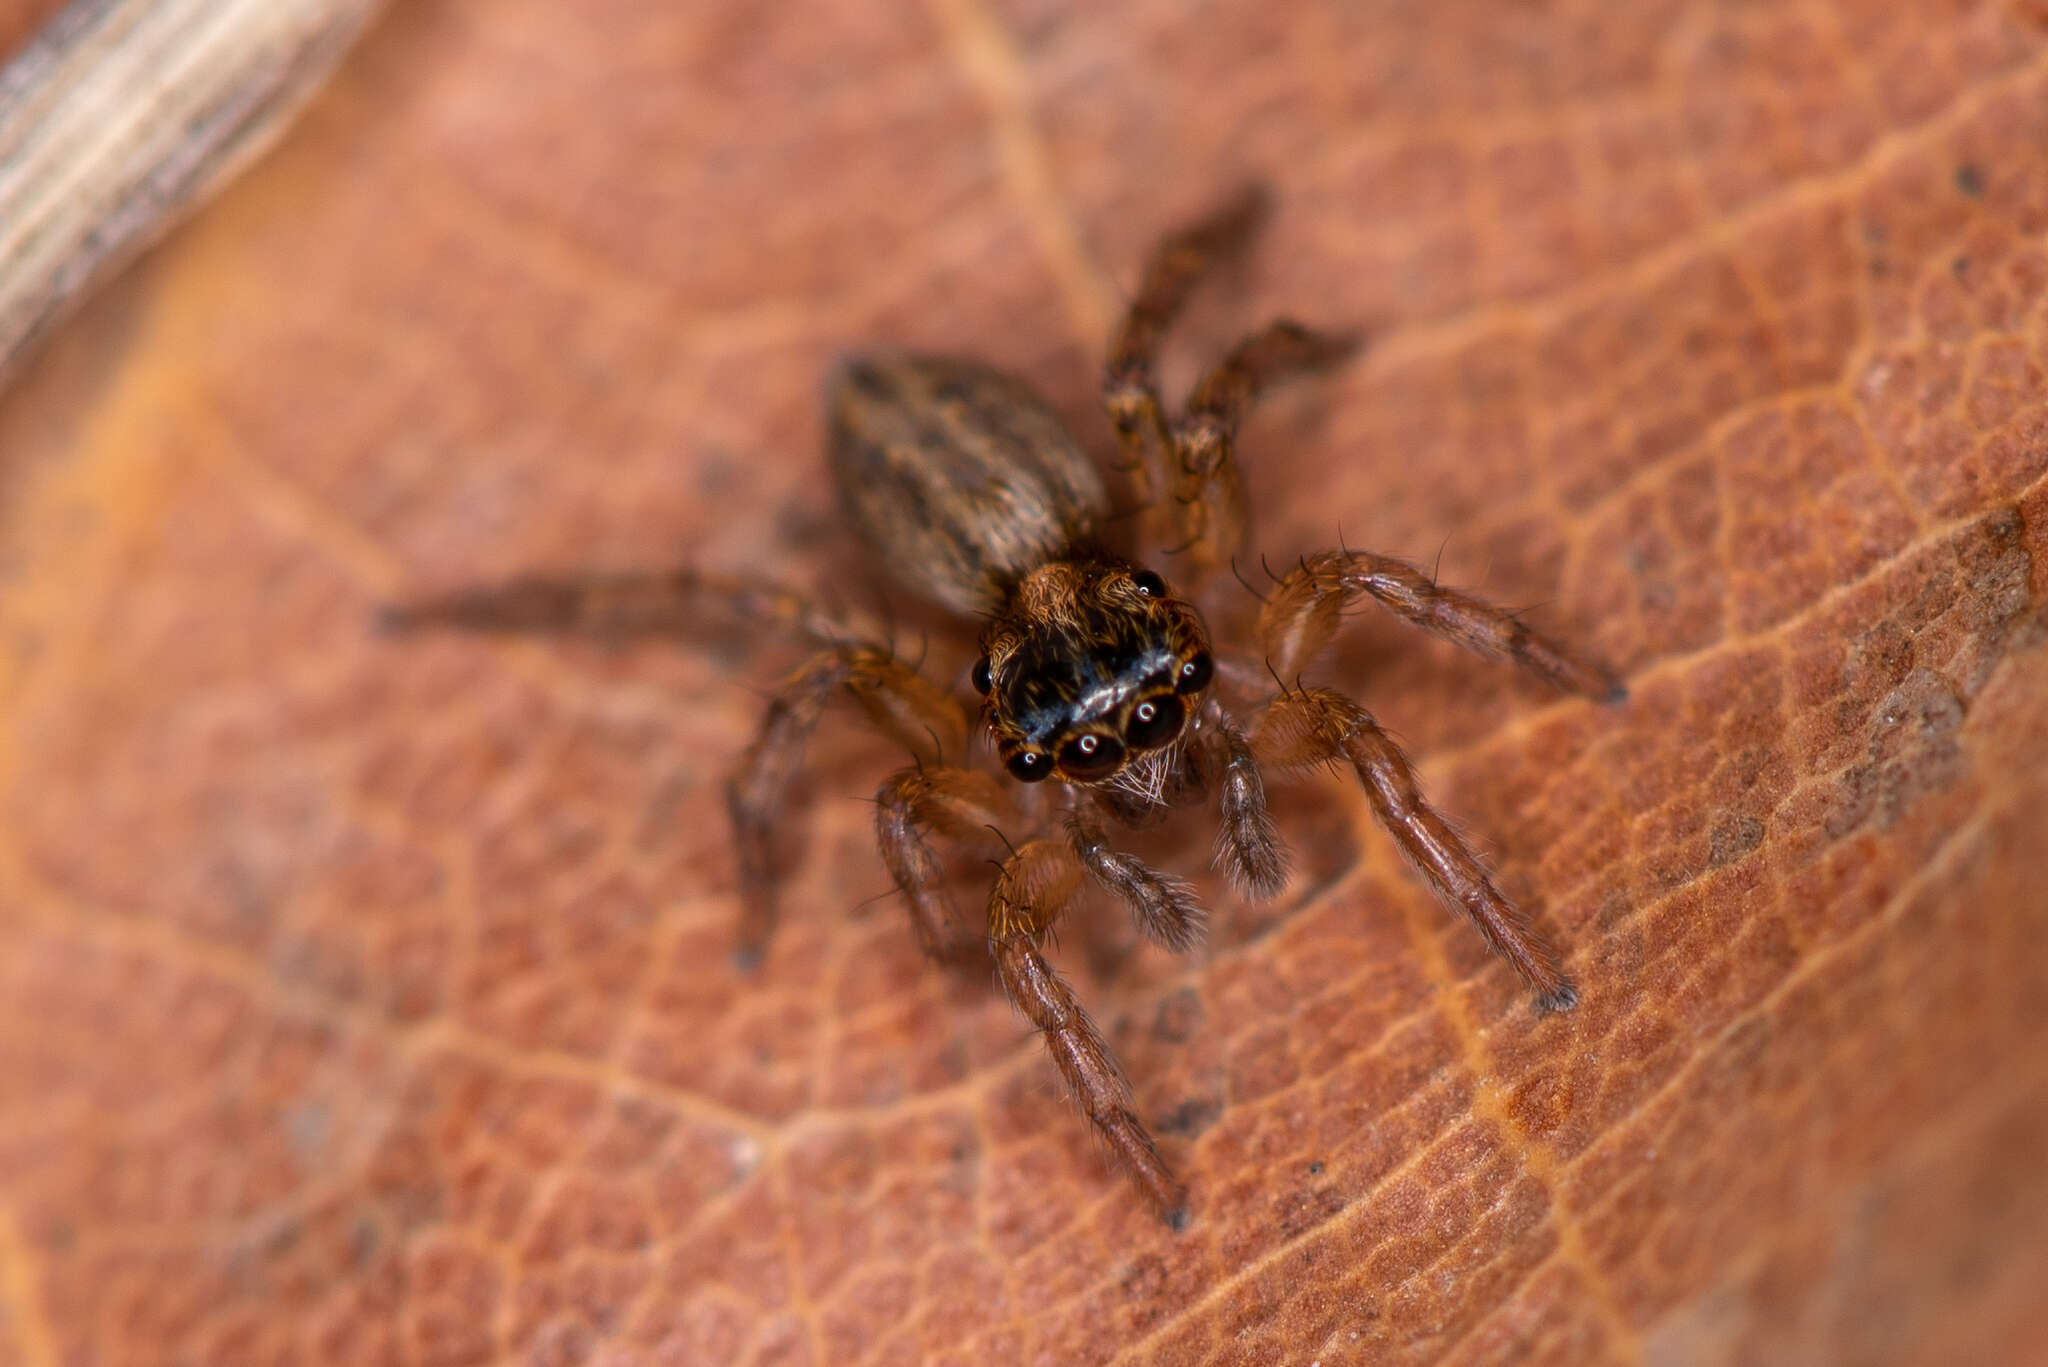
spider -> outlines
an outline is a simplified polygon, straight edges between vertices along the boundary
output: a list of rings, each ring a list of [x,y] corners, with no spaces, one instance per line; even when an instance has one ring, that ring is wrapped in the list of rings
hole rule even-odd
[[[970,716],[953,689],[937,686],[893,651],[874,623],[782,588],[692,571],[595,579],[527,578],[394,610],[393,625],[661,634],[686,630],[713,601],[809,638],[817,653],[780,684],[725,790],[736,850],[741,963],[757,961],[775,924],[777,876],[770,840],[808,737],[830,699],[846,694],[914,760],[883,782],[876,797],[879,851],[926,953],[949,958],[955,914],[934,837],[1002,854],[986,906],[987,947],[1007,996],[1039,1032],[1089,1123],[1171,1227],[1185,1223],[1187,1192],[1158,1152],[1104,1039],[1042,950],[1048,934],[1086,882],[1124,903],[1145,935],[1177,952],[1201,938],[1205,916],[1189,885],[1116,848],[1115,833],[1212,798],[1221,821],[1215,859],[1244,897],[1270,899],[1287,880],[1287,855],[1267,809],[1263,771],[1350,764],[1380,822],[1419,870],[1533,989],[1539,1013],[1573,1007],[1578,995],[1555,955],[1495,885],[1481,861],[1422,795],[1409,761],[1363,706],[1339,690],[1295,684],[1355,604],[1370,599],[1415,625],[1599,701],[1625,696],[1617,677],[1500,610],[1397,559],[1346,548],[1307,555],[1265,595],[1248,659],[1216,652],[1193,595],[1240,544],[1246,511],[1234,440],[1247,407],[1273,383],[1345,360],[1360,339],[1278,320],[1240,343],[1199,380],[1181,416],[1169,419],[1153,380],[1154,351],[1199,279],[1245,246],[1266,211],[1265,192],[1253,185],[1157,244],[1112,341],[1102,394],[1132,487],[1137,543],[1174,557],[1177,585],[1112,543],[1110,506],[1100,474],[1043,400],[1020,381],[974,360],[875,353],[843,361],[826,388],[831,470],[846,517],[902,587],[979,624],[979,652],[969,675],[983,732],[1011,785],[986,770],[941,761],[966,751]],[[989,845],[1006,830],[1033,832],[1022,844]]]

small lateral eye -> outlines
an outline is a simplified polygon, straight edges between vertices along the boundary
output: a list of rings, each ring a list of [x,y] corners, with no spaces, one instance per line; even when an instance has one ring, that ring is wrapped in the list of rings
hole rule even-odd
[[[1159,598],[1166,596],[1167,588],[1163,579],[1157,574],[1148,570],[1142,570],[1133,575],[1132,583],[1138,592],[1148,597]]]
[[[1198,692],[1207,686],[1213,677],[1213,662],[1208,652],[1199,652],[1182,664],[1176,679],[1176,690],[1184,694]]]
[[[1124,746],[1112,737],[1088,733],[1070,740],[1060,750],[1060,764],[1072,777],[1085,781],[1107,776],[1120,766],[1124,757]]]
[[[1032,750],[1022,750],[1010,757],[1006,764],[1007,771],[1020,782],[1034,783],[1050,777],[1053,767],[1045,753]]]
[[[971,678],[972,685],[977,692],[984,695],[989,693],[992,686],[991,663],[990,658],[985,655],[978,659],[973,668]]]

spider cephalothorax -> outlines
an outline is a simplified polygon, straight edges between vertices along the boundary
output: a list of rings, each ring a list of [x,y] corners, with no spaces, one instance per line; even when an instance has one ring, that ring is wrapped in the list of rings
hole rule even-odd
[[[1143,757],[1165,750],[1177,740],[1199,695],[1209,686],[1213,671],[1206,631],[1194,606],[1171,595],[1160,575],[1103,552],[1083,550],[1041,565],[1022,577],[982,636],[983,655],[974,668],[973,685],[986,696],[982,714],[1006,770],[1024,783],[1054,777],[1085,785],[1110,781]]]
[[[900,354],[853,357],[827,387],[828,464],[849,522],[899,584],[977,625],[979,650],[968,672],[997,761],[1033,798],[984,769],[943,763],[969,727],[961,701],[893,653],[878,628],[775,586],[682,573],[591,581],[529,580],[400,611],[393,620],[486,629],[579,628],[608,632],[685,630],[711,598],[810,638],[819,652],[783,682],[729,783],[745,960],[758,957],[773,926],[777,880],[772,839],[807,736],[833,695],[850,695],[881,730],[917,758],[883,783],[876,797],[879,849],[927,952],[952,954],[958,914],[931,839],[939,836],[1002,855],[981,923],[1004,990],[1040,1031],[1088,1120],[1171,1224],[1183,1218],[1185,1193],[1143,1126],[1107,1046],[1040,947],[1079,889],[1090,882],[1127,907],[1144,934],[1177,951],[1200,939],[1203,915],[1187,884],[1116,848],[1115,831],[1156,821],[1171,809],[1214,802],[1219,863],[1246,897],[1271,897],[1285,882],[1287,859],[1265,802],[1264,771],[1348,763],[1381,823],[1440,893],[1534,989],[1539,1010],[1570,1008],[1577,993],[1562,967],[1450,825],[1424,801],[1407,759],[1363,707],[1343,692],[1299,682],[1355,602],[1369,598],[1412,623],[1600,701],[1623,696],[1615,678],[1499,610],[1392,558],[1346,549],[1308,554],[1265,595],[1253,641],[1213,643],[1196,604],[1208,573],[1231,558],[1246,519],[1233,442],[1242,413],[1265,386],[1348,357],[1356,340],[1277,321],[1240,344],[1199,381],[1182,415],[1169,421],[1151,376],[1158,340],[1207,266],[1247,241],[1264,201],[1249,191],[1157,247],[1112,343],[1103,396],[1132,484],[1137,551],[1174,553],[1175,586],[1110,540],[1104,481],[1047,404],[1021,382],[977,361]],[[1212,687],[1220,653],[1235,664],[1228,700]]]

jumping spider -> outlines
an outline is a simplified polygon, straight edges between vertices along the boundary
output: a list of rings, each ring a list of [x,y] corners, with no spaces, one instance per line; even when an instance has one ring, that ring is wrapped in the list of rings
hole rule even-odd
[[[781,684],[726,789],[737,855],[743,961],[760,955],[776,920],[771,835],[808,736],[830,698],[845,692],[917,761],[891,775],[877,793],[879,848],[926,952],[945,958],[954,916],[931,836],[987,848],[993,831],[1040,832],[1005,851],[986,907],[988,946],[1007,995],[1037,1028],[1091,1124],[1171,1225],[1184,1220],[1186,1191],[1159,1155],[1104,1040],[1042,952],[1042,940],[1086,880],[1125,903],[1146,935],[1178,951],[1200,938],[1204,914],[1186,884],[1115,848],[1111,834],[1214,796],[1222,819],[1216,859],[1245,897],[1270,899],[1286,881],[1287,857],[1267,810],[1261,771],[1349,762],[1382,824],[1430,882],[1530,984],[1538,1010],[1569,1009],[1578,997],[1554,954],[1496,888],[1479,859],[1423,797],[1406,757],[1359,703],[1332,689],[1291,684],[1332,638],[1347,608],[1366,598],[1473,651],[1515,662],[1568,691],[1611,702],[1625,693],[1617,678],[1495,608],[1395,559],[1349,549],[1308,555],[1265,596],[1248,660],[1218,655],[1190,595],[1239,545],[1246,508],[1232,444],[1242,415],[1267,385],[1344,360],[1358,341],[1280,321],[1243,341],[1197,383],[1183,416],[1168,421],[1152,378],[1154,350],[1194,285],[1217,261],[1242,249],[1264,212],[1254,187],[1161,242],[1112,341],[1103,395],[1134,489],[1136,541],[1174,557],[1177,584],[1110,546],[1109,502],[1097,471],[1045,403],[1022,382],[970,360],[874,354],[845,361],[827,388],[831,468],[845,512],[872,552],[905,587],[981,625],[972,679],[983,729],[1016,789],[986,771],[936,762],[964,752],[969,720],[958,699],[895,654],[872,624],[785,590],[689,572],[595,580],[526,579],[397,610],[394,622],[491,630],[681,631],[714,599],[807,636],[819,652]]]

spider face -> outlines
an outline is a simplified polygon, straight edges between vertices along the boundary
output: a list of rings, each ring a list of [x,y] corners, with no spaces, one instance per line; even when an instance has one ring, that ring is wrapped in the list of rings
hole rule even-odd
[[[1070,783],[1093,785],[1114,781],[1131,766],[1172,747],[1214,672],[1205,628],[1193,606],[1173,596],[1160,576],[1116,557],[1086,552],[1046,563],[1025,574],[983,635],[984,655],[974,669],[974,684],[985,696],[983,714],[1007,771],[1022,782],[1037,782],[1055,775]]]

